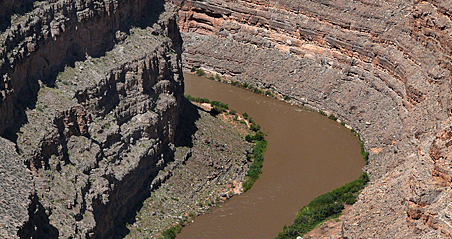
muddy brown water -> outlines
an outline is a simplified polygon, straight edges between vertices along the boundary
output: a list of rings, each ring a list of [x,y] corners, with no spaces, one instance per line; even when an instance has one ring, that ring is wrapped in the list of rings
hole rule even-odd
[[[365,163],[360,154],[360,147],[357,137],[353,136],[348,129],[322,115],[286,103],[275,99],[255,94],[250,91],[186,73],[185,78],[185,92],[189,95],[217,100],[229,104],[230,108],[240,113],[247,112],[262,128],[267,135],[268,145],[264,157],[264,163],[263,172],[258,180],[248,192],[234,197],[217,207],[211,209],[209,213],[195,218],[193,223],[183,228],[177,239],[209,238],[275,238],[285,225],[291,225],[295,217],[295,213],[315,197],[332,190],[358,178]]]

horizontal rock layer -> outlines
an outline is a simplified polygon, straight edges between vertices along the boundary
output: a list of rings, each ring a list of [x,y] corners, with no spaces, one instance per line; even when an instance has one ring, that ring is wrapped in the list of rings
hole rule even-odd
[[[412,237],[426,238],[450,236],[452,221],[449,214],[451,172],[448,136],[451,111],[451,92],[450,79],[451,61],[449,51],[451,39],[450,34],[452,27],[450,2],[433,1],[322,1],[312,0],[290,1],[262,1],[250,0],[228,1],[205,0],[199,1],[175,1],[179,9],[179,26],[184,33],[184,51],[183,60],[186,67],[196,66],[270,89],[290,97],[294,100],[331,113],[357,130],[365,142],[365,147],[370,153],[370,163],[365,169],[369,172],[372,180],[351,210],[344,223],[343,235],[351,238],[366,237]]]
[[[178,30],[174,6],[163,1],[49,1],[35,2],[31,10],[21,15],[5,11],[2,16],[11,17],[11,24],[1,33],[0,128],[0,132],[6,139],[0,138],[1,177],[6,192],[0,196],[2,201],[17,196],[12,202],[14,206],[1,208],[0,215],[2,225],[0,233],[8,238],[110,238],[125,228],[123,219],[135,205],[149,195],[151,183],[168,161],[173,161],[175,133],[181,107],[180,102],[183,95],[183,81],[181,67],[181,38]]]

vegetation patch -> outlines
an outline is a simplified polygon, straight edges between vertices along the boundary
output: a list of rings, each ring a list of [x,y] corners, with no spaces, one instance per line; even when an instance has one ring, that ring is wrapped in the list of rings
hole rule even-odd
[[[162,232],[162,238],[165,239],[172,239],[176,238],[177,234],[182,230],[182,226],[179,224],[177,224]]]
[[[337,116],[336,118],[335,116],[331,114],[331,115],[328,116],[328,120],[329,119],[336,121],[337,120]]]
[[[207,74],[203,71],[205,70],[199,69],[198,70],[197,68],[196,73],[198,76],[203,76]]]
[[[250,189],[257,180],[262,172],[263,163],[264,159],[263,155],[266,149],[267,144],[266,140],[262,139],[257,141],[253,148],[253,154],[249,156],[250,161],[252,158],[253,162],[251,166],[248,173],[246,176],[246,181],[242,184],[244,192],[245,192]]]
[[[306,233],[312,230],[327,219],[338,217],[344,208],[344,204],[352,205],[357,201],[357,197],[360,192],[365,186],[369,180],[368,174],[364,171],[359,178],[336,189],[331,192],[326,193],[317,197],[306,206],[305,206],[297,213],[293,224],[289,226],[284,226],[283,231],[277,235],[277,239],[293,238],[297,238],[298,236],[302,236]]]
[[[198,97],[194,97],[190,95],[185,95],[185,98],[189,100],[190,101],[200,103],[208,103],[212,105],[215,114],[216,113],[220,113],[227,112],[228,109],[229,111],[229,107],[228,104],[223,103],[219,101],[210,101],[209,99],[205,98]]]
[[[353,135],[358,137],[359,145],[360,143],[360,149],[361,147],[360,153],[366,164],[367,165],[368,165],[368,161],[369,153],[367,152],[366,151],[364,147],[364,143],[361,139],[359,133],[358,133],[353,129],[351,129],[351,132]],[[332,114],[328,116],[328,120],[329,119],[336,121],[337,119],[338,118],[333,115]],[[327,116],[326,112],[325,112],[321,110],[318,112],[322,115]],[[345,122],[341,122],[340,124],[344,126],[345,126]]]
[[[364,147],[364,143],[361,139],[359,133],[358,133],[353,129],[351,129],[351,133],[356,136],[357,136],[359,141],[360,147],[361,148],[360,153],[362,157],[365,161],[366,165],[368,164],[368,159],[369,153],[367,152],[366,151]]]
[[[247,159],[252,162],[250,168],[242,185],[243,187],[243,191],[245,192],[250,189],[257,180],[262,172],[263,162],[264,158],[263,155],[266,149],[267,143],[265,139],[265,135],[261,129],[261,126],[257,124],[253,120],[247,113],[243,113],[243,118],[246,119],[239,122],[247,124],[245,120],[250,124],[249,129],[252,131],[247,135],[245,136],[245,140],[253,144],[254,142],[253,153],[247,155]],[[229,105],[218,101],[211,101],[206,98],[195,97],[188,95],[184,95],[189,101],[201,103],[209,103],[213,106],[212,110],[218,113],[225,113],[234,115],[233,119],[238,122],[238,116],[235,111],[229,110]]]
[[[219,75],[217,73],[215,76],[211,75],[207,78],[211,80],[227,83],[231,84],[231,85],[250,90],[251,91],[255,93],[264,95],[270,97],[275,98],[279,98],[275,95],[279,94],[269,90],[263,90],[256,86],[250,83],[237,81],[237,80],[229,80],[222,81]],[[193,67],[190,70],[190,72],[194,73],[199,76],[206,76],[206,75],[205,71],[199,68]],[[286,98],[283,99],[286,100]]]

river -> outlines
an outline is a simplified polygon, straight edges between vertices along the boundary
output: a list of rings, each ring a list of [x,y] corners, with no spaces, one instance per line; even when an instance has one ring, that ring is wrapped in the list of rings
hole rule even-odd
[[[332,190],[358,178],[361,174],[365,163],[360,154],[360,146],[357,138],[351,134],[349,129],[330,119],[317,113],[274,99],[261,95],[255,94],[247,90],[186,73],[185,78],[185,94],[217,100],[229,104],[229,108],[241,113],[247,112],[267,135],[268,144],[264,162],[263,172],[258,180],[250,190],[243,194],[234,197],[217,207],[211,209],[209,213],[198,217],[177,236],[178,239],[209,238],[275,238],[285,225],[290,225],[295,217],[295,213],[315,197]]]

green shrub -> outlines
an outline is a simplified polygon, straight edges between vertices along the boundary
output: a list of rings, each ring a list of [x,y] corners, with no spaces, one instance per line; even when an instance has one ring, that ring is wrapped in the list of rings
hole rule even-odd
[[[368,162],[368,159],[369,153],[365,151],[364,144],[364,143],[359,137],[360,148],[361,146],[361,151],[360,153],[364,160],[365,160],[367,166]]]
[[[352,134],[358,137],[359,142],[361,149],[360,153],[362,157],[365,161],[366,165],[368,164],[368,159],[369,153],[367,152],[366,151],[364,147],[364,143],[361,139],[359,134],[353,129],[350,130]]]
[[[258,131],[253,134],[253,133],[248,134],[245,138],[245,140],[249,142],[260,141],[264,140],[264,136],[265,136],[263,132],[260,130],[258,130]]]
[[[252,90],[254,93],[261,94],[263,93],[263,91],[257,88],[253,88],[253,90]]]
[[[226,109],[216,106],[213,106],[213,107],[210,113],[213,113],[214,115],[222,113],[226,111]]]
[[[205,70],[199,69],[196,70],[196,75],[200,76],[204,76],[206,73],[203,71]]]
[[[238,86],[240,83],[237,81],[231,80],[231,85],[236,86]]]
[[[243,114],[244,119],[248,119],[248,115],[246,112],[244,113]]]
[[[332,191],[319,196],[312,200],[308,205],[303,207],[297,214],[293,224],[289,226],[284,226],[282,232],[278,234],[278,239],[289,238],[294,238],[301,236],[310,231],[326,219],[331,217],[338,216],[344,208],[344,204],[352,204],[356,202],[358,194],[365,186],[369,180],[367,173],[363,172],[359,178]]]
[[[194,66],[193,66],[190,71],[193,72],[194,72],[198,69]]]
[[[263,140],[259,141],[258,140],[253,148],[253,153],[251,157],[250,158],[246,158],[250,160],[252,157],[254,160],[246,176],[246,180],[242,185],[245,192],[251,188],[252,186],[257,180],[262,172],[262,168],[264,159],[263,155],[266,149],[267,143],[267,141]]]
[[[209,99],[206,98],[194,97],[190,95],[185,95],[185,98],[190,101],[194,102],[203,103],[210,103]]]
[[[214,106],[221,107],[219,108],[229,109],[229,108],[228,104],[223,103],[219,101],[211,101],[210,103]]]
[[[329,119],[336,121],[337,119],[338,118],[333,115],[329,115],[328,118]]]
[[[178,224],[178,225],[173,226],[163,232],[162,233],[163,238],[166,239],[172,239],[176,238],[176,235],[182,230],[182,226]]]
[[[265,95],[270,97],[274,97],[273,93],[269,90],[267,90],[266,92],[265,90]]]
[[[258,125],[253,122],[250,126],[250,130],[255,131],[253,132],[258,132],[260,129],[261,128],[260,125]]]

